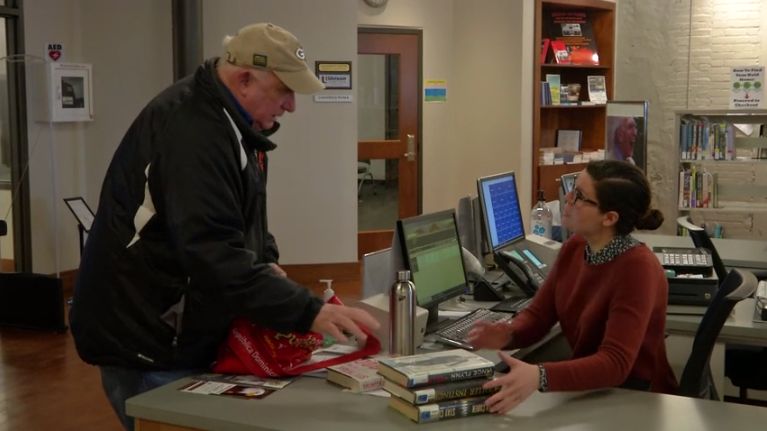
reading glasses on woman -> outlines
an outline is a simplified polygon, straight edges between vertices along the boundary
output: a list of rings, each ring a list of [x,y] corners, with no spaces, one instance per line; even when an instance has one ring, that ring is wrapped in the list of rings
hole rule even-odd
[[[571,193],[572,205],[575,206],[581,200],[584,204],[588,204],[599,207],[599,203],[586,197],[578,187],[574,187]]]

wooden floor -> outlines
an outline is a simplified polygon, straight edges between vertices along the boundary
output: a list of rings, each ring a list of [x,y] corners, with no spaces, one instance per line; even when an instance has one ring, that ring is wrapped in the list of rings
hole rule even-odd
[[[81,361],[76,352],[70,332],[59,334],[4,328],[0,330],[0,353],[2,360],[0,371],[0,431],[28,430],[32,431],[55,430],[60,431],[81,430],[118,431],[122,429],[102,390],[98,369]]]

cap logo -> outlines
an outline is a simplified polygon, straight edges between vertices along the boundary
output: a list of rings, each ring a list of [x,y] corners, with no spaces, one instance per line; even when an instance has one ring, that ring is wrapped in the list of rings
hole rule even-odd
[[[267,56],[258,54],[254,54],[252,64],[253,62],[253,66],[262,67],[267,67]]]
[[[295,53],[298,58],[302,60],[305,60],[305,54],[303,48],[301,48],[299,47],[296,51],[296,53]]]

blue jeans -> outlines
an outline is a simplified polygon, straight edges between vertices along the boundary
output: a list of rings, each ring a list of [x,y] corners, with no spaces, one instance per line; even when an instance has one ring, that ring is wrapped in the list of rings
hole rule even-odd
[[[102,385],[107,397],[126,431],[134,431],[134,418],[125,415],[125,401],[129,398],[187,376],[203,373],[207,371],[203,369],[171,370],[167,371],[145,371],[113,366],[100,366]]]

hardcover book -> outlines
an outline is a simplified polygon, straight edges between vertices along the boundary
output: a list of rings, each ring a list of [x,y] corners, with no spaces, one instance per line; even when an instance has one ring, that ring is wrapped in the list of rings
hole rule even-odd
[[[550,43],[554,56],[556,64],[569,64],[570,60],[569,53],[563,41],[559,40],[551,40]]]
[[[467,380],[417,388],[407,388],[400,386],[393,382],[388,380],[384,380],[383,388],[393,395],[406,401],[411,404],[418,405],[440,402],[448,400],[481,396],[490,395],[498,391],[501,387],[486,389],[482,387],[490,380],[486,378],[479,379]]]
[[[379,360],[378,373],[401,386],[408,387],[414,387],[481,378],[490,378],[494,373],[494,366],[493,362],[469,351],[458,349],[392,358],[383,358]]]
[[[568,53],[569,62],[573,64],[594,65],[599,65],[599,58],[596,43],[593,34],[591,22],[589,15],[586,11],[578,10],[556,10],[548,13],[544,18],[547,23],[549,37],[553,46],[554,42],[561,42],[565,46]]]
[[[605,76],[599,75],[593,76],[589,75],[591,76],[587,76],[587,83],[589,100],[594,102],[603,103],[607,103],[607,96],[606,87]]]
[[[541,64],[545,64],[548,51],[549,51],[550,39],[548,38],[543,38],[542,40],[542,44],[540,56],[540,62]]]
[[[377,373],[378,369],[378,362],[374,359],[360,359],[354,361],[329,367],[327,369],[327,381],[334,383],[349,389],[354,392],[365,392],[380,389],[383,385],[383,377]]]
[[[433,422],[440,420],[472,416],[487,413],[489,408],[483,403],[490,396],[481,396],[479,397],[467,398],[422,405],[412,405],[403,400],[396,397],[390,397],[389,406],[417,423]]]

